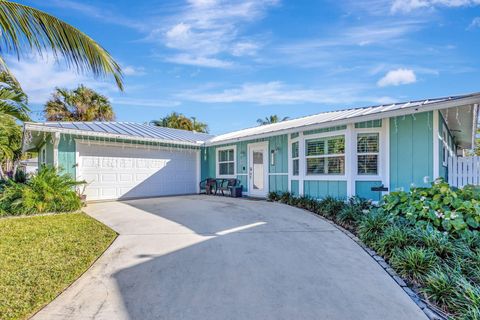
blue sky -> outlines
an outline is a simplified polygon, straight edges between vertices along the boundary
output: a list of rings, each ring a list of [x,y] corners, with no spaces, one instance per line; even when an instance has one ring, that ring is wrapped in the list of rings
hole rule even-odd
[[[62,67],[51,58],[44,59],[31,55],[19,61],[8,59],[11,68],[29,95],[32,109],[39,112],[55,86],[71,88],[82,82],[111,98],[118,121],[144,122],[161,117],[174,110],[208,123],[212,134],[217,134],[256,125],[256,119],[272,114],[294,118],[330,110],[480,91],[479,79],[480,61],[480,0],[377,0],[357,1],[249,0],[239,1],[193,0],[177,1],[155,0],[130,1],[30,0],[21,2],[52,14],[82,30],[105,47],[122,66],[125,73],[125,92],[118,92],[111,79],[104,81],[85,75],[78,75]]]

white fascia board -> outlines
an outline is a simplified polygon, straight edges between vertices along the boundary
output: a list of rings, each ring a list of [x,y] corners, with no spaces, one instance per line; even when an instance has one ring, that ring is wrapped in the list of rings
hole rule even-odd
[[[152,142],[168,144],[175,145],[190,146],[199,147],[204,146],[204,142],[195,143],[183,141],[178,141],[162,139],[155,138],[139,137],[118,134],[97,132],[92,132],[73,129],[62,128],[45,126],[33,123],[24,123],[24,131],[52,132],[59,132],[64,134],[68,134],[91,137],[101,137],[115,139],[121,139],[131,141]]]
[[[454,107],[480,103],[480,94],[474,96],[448,101],[444,101],[436,103],[432,103],[427,105],[420,105],[416,107],[410,107],[375,113],[362,115],[344,119],[326,121],[318,124],[305,125],[301,125],[291,128],[272,131],[235,138],[227,139],[219,141],[206,141],[205,146],[214,146],[238,142],[255,139],[265,138],[277,135],[295,133],[301,131],[312,130],[342,125],[347,125],[351,123],[384,119],[393,117],[426,112],[435,110],[446,109]]]

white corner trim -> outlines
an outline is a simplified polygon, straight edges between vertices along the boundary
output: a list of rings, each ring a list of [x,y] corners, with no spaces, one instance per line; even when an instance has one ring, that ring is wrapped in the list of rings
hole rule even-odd
[[[388,188],[389,190],[388,192],[384,192],[386,193],[390,192],[390,118],[387,118],[382,120],[382,124],[384,131],[384,144],[385,148],[384,153],[384,157],[385,159],[384,164],[385,172],[384,170],[383,180],[384,186]]]
[[[433,123],[432,127],[433,135],[433,180],[437,179],[439,177],[440,171],[439,147],[439,117],[438,110],[434,110],[433,113]]]
[[[58,160],[59,156],[58,147],[60,140],[60,136],[61,138],[60,132],[54,132],[56,133],[52,134],[53,146],[53,164],[55,168],[58,168]]]

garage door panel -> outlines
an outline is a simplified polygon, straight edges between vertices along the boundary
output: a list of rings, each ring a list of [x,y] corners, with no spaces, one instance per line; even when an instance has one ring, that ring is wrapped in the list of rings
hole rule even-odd
[[[178,151],[126,147],[109,145],[88,144],[78,143],[77,148],[79,155],[78,164],[79,179],[85,179],[88,183],[85,193],[88,200],[94,200],[159,196],[192,193],[196,193],[197,179],[197,152],[184,150]]]

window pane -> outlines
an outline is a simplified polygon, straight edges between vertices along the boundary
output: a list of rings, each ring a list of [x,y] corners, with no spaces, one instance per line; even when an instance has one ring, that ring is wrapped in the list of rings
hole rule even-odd
[[[336,137],[330,138],[328,140],[328,154],[341,154],[345,153],[345,141],[344,136],[340,136]]]
[[[233,175],[234,173],[234,163],[232,162],[225,162],[219,164],[219,174],[222,175]]]
[[[227,161],[227,152],[226,150],[222,150],[218,152],[219,158],[219,160],[220,162]]]
[[[359,155],[358,158],[358,174],[361,175],[374,175],[378,174],[378,156],[376,155]]]
[[[316,139],[314,140],[307,140],[306,143],[306,154],[307,156],[324,155],[325,153],[325,140],[321,139]]]
[[[299,174],[299,159],[295,159],[294,161],[293,159],[293,174],[294,176],[298,176]]]
[[[231,149],[227,151],[228,153],[228,161],[234,161],[234,151],[235,150]]]
[[[324,174],[325,172],[325,158],[308,158],[307,161],[307,174]]]
[[[292,158],[298,158],[299,156],[299,143],[297,142],[293,143],[292,144]]]
[[[345,169],[344,171],[345,165],[344,156],[340,156],[342,157],[331,157],[327,158],[328,175],[329,174],[344,174]]]
[[[357,138],[357,153],[378,152],[379,150],[379,134],[377,133],[370,134],[359,134]]]

